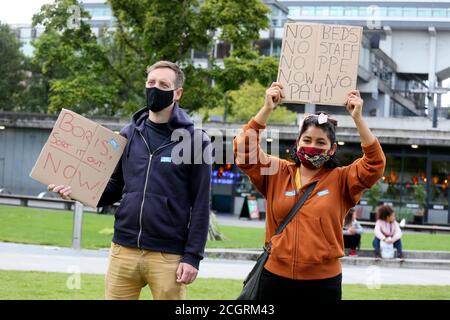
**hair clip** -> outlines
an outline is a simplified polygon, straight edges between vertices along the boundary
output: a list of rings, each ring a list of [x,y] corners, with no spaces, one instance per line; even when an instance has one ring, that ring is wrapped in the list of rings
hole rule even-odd
[[[324,113],[320,113],[319,115],[315,114],[304,113],[304,121],[309,118],[313,117],[317,117],[318,123],[319,125],[329,122],[336,127],[338,123],[334,118],[332,118],[328,115]],[[300,127],[301,129],[301,124]]]
[[[328,115],[324,114],[325,113],[320,113],[318,116],[318,122],[319,126],[321,124],[327,123],[328,121]]]

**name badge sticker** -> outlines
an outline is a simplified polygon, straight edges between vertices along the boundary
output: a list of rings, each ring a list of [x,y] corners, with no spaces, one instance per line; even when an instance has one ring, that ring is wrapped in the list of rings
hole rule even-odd
[[[118,142],[113,138],[111,138],[109,142],[114,150],[120,149],[119,148],[120,146]]]
[[[323,196],[329,194],[329,190],[327,189],[320,191],[316,194],[319,196]]]

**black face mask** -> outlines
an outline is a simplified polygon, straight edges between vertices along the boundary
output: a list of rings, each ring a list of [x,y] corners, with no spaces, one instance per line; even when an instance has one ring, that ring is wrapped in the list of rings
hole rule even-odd
[[[153,112],[158,112],[166,108],[172,104],[174,96],[174,90],[169,90],[167,91],[161,90],[155,87],[150,87],[152,88],[146,88],[146,96],[147,108],[148,108]]]

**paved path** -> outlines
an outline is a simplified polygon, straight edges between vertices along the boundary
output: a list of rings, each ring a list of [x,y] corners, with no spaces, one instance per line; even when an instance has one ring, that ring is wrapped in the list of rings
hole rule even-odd
[[[0,270],[11,270],[57,272],[75,272],[95,274],[105,274],[107,266],[108,250],[83,250],[77,251],[67,248],[6,243],[0,243]],[[363,284],[376,286],[386,284],[440,285],[450,285],[450,270],[434,270],[406,269],[347,266],[343,268],[343,284]],[[243,280],[255,263],[251,261],[212,259],[205,259],[201,264],[199,277],[206,278],[219,278]]]

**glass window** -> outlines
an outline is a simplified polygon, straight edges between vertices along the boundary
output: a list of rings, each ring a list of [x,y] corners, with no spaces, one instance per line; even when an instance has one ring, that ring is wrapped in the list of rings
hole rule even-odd
[[[336,157],[338,161],[341,166],[347,166],[351,164],[357,159],[361,157],[361,154],[358,154],[345,148],[345,146],[343,147],[338,146]]]
[[[231,47],[229,44],[220,42],[222,43],[220,43],[217,44],[217,51],[216,58],[221,59],[228,57],[229,57],[230,53]]]
[[[401,172],[401,157],[386,156],[386,166],[384,176],[382,177],[381,184],[382,195],[381,197],[382,201],[387,202],[399,202],[401,193],[401,182],[400,178]]]
[[[280,12],[280,11],[277,7],[273,6],[272,9],[272,16],[278,16]]]
[[[256,45],[260,54],[261,55],[266,56],[270,56],[270,41],[268,40],[260,40],[256,42]]]
[[[206,51],[202,51],[194,50],[194,58],[199,59],[204,59],[208,58],[208,53]]]
[[[402,8],[398,7],[389,7],[388,10],[388,16],[402,16]]]
[[[430,205],[448,205],[448,184],[450,177],[450,162],[444,161],[432,161],[432,172],[430,184]]]
[[[308,16],[314,16],[315,14],[315,7],[302,7],[301,14],[301,15]]]
[[[430,17],[432,16],[432,12],[430,8],[418,8],[418,16],[421,17]]]
[[[345,10],[345,16],[358,16],[358,7],[346,7]]]
[[[289,15],[294,16],[300,16],[301,14],[301,7],[295,6],[291,6],[293,7],[288,7],[289,11]]]
[[[334,7],[330,7],[330,15],[333,16],[343,16],[343,9],[345,8],[341,7],[337,7],[333,6]]]
[[[273,19],[272,18],[271,23],[273,27],[277,27],[280,26],[279,22],[281,21],[277,19]]]
[[[444,8],[435,8],[431,11],[433,12],[433,16],[436,17],[446,17],[446,9]]]
[[[405,157],[404,162],[404,169],[402,183],[402,200],[408,207],[412,207],[423,205],[422,201],[424,201],[421,197],[420,193],[423,193],[424,188],[426,188],[427,179],[426,176],[426,158]]]
[[[388,15],[387,11],[388,13],[388,8],[384,7],[379,7],[374,11],[375,15],[382,16],[386,16]]]
[[[273,56],[278,57],[279,57],[281,53],[281,49],[282,41],[280,40],[275,39],[273,45]]]
[[[366,13],[365,15],[371,17],[387,16],[387,8],[383,8],[376,5],[373,5],[365,7]],[[361,9],[360,10],[361,12]]]
[[[416,17],[417,15],[417,8],[406,7],[404,8],[403,9],[403,16],[410,17]]]
[[[359,16],[369,16],[368,11],[369,11],[368,8],[369,7],[359,7]]]
[[[321,7],[316,7],[315,12],[316,15],[319,16],[328,16],[329,14],[329,7],[325,6],[319,6]]]
[[[105,17],[112,16],[111,9],[107,7],[89,7],[91,8],[86,8],[86,12],[87,10],[93,18],[96,17]]]
[[[330,8],[328,7],[316,7],[316,15],[319,16],[329,16],[330,14]]]

